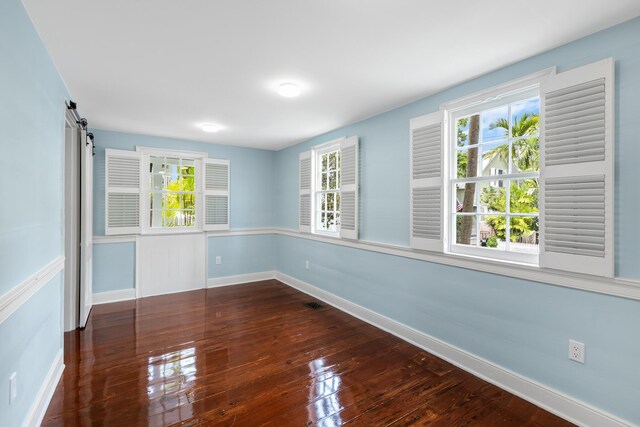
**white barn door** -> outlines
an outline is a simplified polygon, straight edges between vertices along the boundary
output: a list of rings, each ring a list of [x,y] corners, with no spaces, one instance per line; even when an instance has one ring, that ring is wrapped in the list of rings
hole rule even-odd
[[[80,180],[81,184],[80,197],[80,287],[80,313],[79,326],[83,329],[86,325],[92,305],[92,276],[93,222],[93,214],[92,210],[93,202],[93,151],[92,142],[87,138],[87,134],[85,130],[80,130]]]

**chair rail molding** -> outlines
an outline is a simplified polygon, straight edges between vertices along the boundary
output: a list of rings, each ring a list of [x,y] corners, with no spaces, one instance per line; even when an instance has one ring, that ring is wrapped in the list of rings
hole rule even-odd
[[[334,237],[327,237],[306,233],[302,233],[296,230],[276,228],[275,234],[364,250],[457,267],[546,284],[566,287],[636,300],[640,300],[640,280],[616,278],[608,278],[541,268],[513,262],[492,260],[464,255],[432,252],[412,249],[406,246],[387,244],[362,240],[356,241]]]
[[[10,290],[0,297],[0,325],[7,319],[44,286],[51,281],[53,277],[64,269],[65,256],[59,256],[41,269]]]
[[[546,284],[571,288],[635,300],[640,300],[640,280],[619,278],[606,278],[543,268],[514,262],[492,260],[459,254],[439,253],[413,249],[407,246],[382,243],[372,241],[343,239],[336,237],[329,237],[307,233],[303,233],[293,229],[264,227],[258,228],[205,232],[207,238],[234,236],[261,235],[279,235],[309,240],[391,255],[457,267]],[[137,242],[136,235],[127,236],[94,236],[94,244],[100,244],[130,242]]]

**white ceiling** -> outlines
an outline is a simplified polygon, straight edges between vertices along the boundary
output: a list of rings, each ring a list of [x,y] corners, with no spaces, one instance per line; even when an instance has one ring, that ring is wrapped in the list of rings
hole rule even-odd
[[[640,15],[640,0],[481,0],[267,0],[23,0],[73,97],[93,128],[166,136],[275,150],[407,103],[498,68]],[[282,98],[275,93],[279,82],[294,81],[304,87],[300,98]],[[226,129],[216,134],[202,133],[197,124],[216,122]]]

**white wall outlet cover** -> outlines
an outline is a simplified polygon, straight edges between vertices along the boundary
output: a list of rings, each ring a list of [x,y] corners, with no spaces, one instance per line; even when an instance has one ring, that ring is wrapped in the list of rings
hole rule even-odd
[[[569,340],[569,359],[580,363],[584,363],[585,359],[585,344],[574,340]]]
[[[308,269],[309,269],[309,265],[310,265],[308,260],[306,260],[305,263],[305,268]]]
[[[216,256],[216,265],[220,265],[222,263],[222,259],[221,256]]]

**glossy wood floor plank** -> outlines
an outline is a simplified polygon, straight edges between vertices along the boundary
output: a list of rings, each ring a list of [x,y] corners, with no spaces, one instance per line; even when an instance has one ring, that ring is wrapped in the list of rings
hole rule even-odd
[[[258,426],[332,426],[343,425],[364,426],[393,425],[566,426],[570,424],[393,336],[329,306],[313,311],[302,304],[314,299],[273,280],[250,284],[196,291],[97,306],[93,310],[86,329],[65,334],[65,370],[44,419],[45,426]]]

